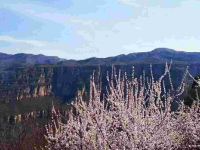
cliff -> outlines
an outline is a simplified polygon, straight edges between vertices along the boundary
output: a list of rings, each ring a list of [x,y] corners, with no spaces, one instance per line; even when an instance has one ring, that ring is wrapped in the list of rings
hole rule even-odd
[[[8,103],[15,100],[19,101],[24,99],[40,97],[41,96],[50,96],[52,93],[52,87],[53,69],[50,67],[31,67],[25,68],[27,67],[23,68],[9,68],[6,73],[1,73],[0,80],[0,99]]]
[[[1,74],[0,83],[0,101],[8,103],[10,102],[26,100],[27,99],[48,96],[53,96],[61,98],[64,101],[71,102],[75,96],[78,90],[85,87],[88,92],[89,86],[90,77],[95,71],[95,75],[100,77],[104,88],[107,84],[106,77],[108,71],[111,75],[112,70],[112,66],[104,66],[106,65],[98,66],[57,66],[40,66],[20,68],[14,68],[11,73]],[[190,65],[184,64],[173,64],[171,72],[174,86],[178,86],[182,79],[184,73],[188,65],[189,66],[189,70],[194,77],[200,73],[200,64],[194,64]],[[147,76],[150,76],[150,64],[135,64],[135,75],[138,76],[143,74],[143,71],[145,71]],[[153,69],[154,77],[157,78],[164,73],[165,64],[154,64]],[[122,70],[122,72],[127,72],[128,76],[130,77],[132,73],[132,69],[133,65],[115,65],[116,70]]]
[[[156,49],[150,52],[135,53],[113,57],[103,58],[89,58],[91,59],[77,61],[73,60],[69,60],[59,61],[60,59],[50,57],[20,54],[20,55],[9,56],[1,54],[0,58],[5,65],[7,60],[10,65],[7,66],[0,69],[0,108],[4,104],[9,104],[13,105],[13,109],[17,102],[31,100],[37,101],[38,99],[47,97],[51,99],[55,97],[59,99],[63,102],[71,103],[75,97],[79,89],[85,88],[88,93],[89,89],[90,76],[94,73],[99,79],[103,85],[103,90],[104,92],[107,85],[106,74],[111,74],[113,64],[115,67],[117,73],[119,69],[123,72],[127,72],[128,77],[131,77],[133,65],[135,68],[135,74],[138,78],[145,71],[146,76],[150,76],[150,64],[153,64],[153,70],[154,78],[157,78],[164,73],[165,63],[173,60],[171,75],[173,81],[173,85],[177,88],[181,81],[187,66],[189,66],[189,70],[192,75],[196,76],[200,74],[200,53],[192,53],[180,52],[169,49]],[[31,106],[24,112],[34,111]],[[9,59],[13,60],[15,58],[14,64],[10,63]],[[25,61],[25,64],[21,65],[15,65],[15,63],[19,64]],[[40,57],[44,58],[40,61],[37,61]],[[188,80],[188,84],[193,81]],[[48,62],[50,64],[42,64]],[[28,63],[26,62],[32,62],[32,64]],[[38,62],[40,64],[34,64]]]

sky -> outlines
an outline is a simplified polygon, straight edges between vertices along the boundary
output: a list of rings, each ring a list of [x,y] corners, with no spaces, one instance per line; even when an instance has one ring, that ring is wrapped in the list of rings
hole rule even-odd
[[[83,59],[91,57],[105,57],[136,52],[141,52],[150,51],[159,47],[165,47],[183,51],[187,51],[200,52],[200,21],[199,17],[200,11],[200,0],[0,0],[0,52],[11,54],[20,53],[42,54],[50,56],[58,56],[67,59]]]

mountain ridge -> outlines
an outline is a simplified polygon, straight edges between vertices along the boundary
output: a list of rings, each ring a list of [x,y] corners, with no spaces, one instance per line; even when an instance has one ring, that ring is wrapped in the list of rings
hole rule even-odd
[[[32,54],[19,53],[15,54],[11,54],[1,53],[0,51],[0,69],[8,68],[14,66],[21,66],[38,65],[48,64],[51,65],[56,64],[61,61],[63,61],[64,60],[56,56],[47,56],[40,54],[36,55]]]
[[[154,62],[161,63],[172,60],[176,62],[182,62],[186,61],[188,63],[200,63],[200,52],[196,52],[178,51],[173,49],[167,48],[156,48],[156,49],[146,52],[137,52],[126,54],[122,54],[114,56],[102,58],[98,57],[91,57],[86,59],[78,60],[70,59],[66,59],[60,58],[56,56],[48,56],[41,54],[34,55],[34,54],[19,53],[15,54],[11,54],[1,53],[0,51],[0,55],[1,63],[25,63],[34,65],[35,64],[49,64],[78,65],[101,65],[111,63],[111,64],[136,63],[141,63],[146,61],[148,63]]]
[[[173,49],[165,48],[157,48],[153,50],[148,52],[142,52],[126,54],[127,55],[123,54],[111,57],[101,58],[90,58],[83,60],[78,61],[80,64],[95,65],[93,64],[97,65],[114,64],[125,64],[144,63],[165,63],[171,61],[172,59],[174,63],[189,63],[187,64],[196,63],[200,63],[200,52],[191,52],[181,51],[177,51]]]

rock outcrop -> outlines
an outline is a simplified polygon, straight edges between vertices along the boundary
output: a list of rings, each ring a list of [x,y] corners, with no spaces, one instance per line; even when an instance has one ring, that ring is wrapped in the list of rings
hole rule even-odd
[[[89,86],[90,77],[95,71],[95,75],[100,77],[104,88],[107,84],[106,76],[108,71],[111,75],[112,70],[112,66],[108,66],[102,65],[104,66],[41,66],[26,68],[17,68],[9,74],[9,79],[4,77],[4,75],[1,75],[0,82],[0,101],[7,102],[7,103],[15,101],[21,101],[32,98],[37,98],[47,96],[55,96],[60,98],[65,101],[70,102],[75,98],[77,91],[84,86],[88,92]],[[178,86],[181,81],[185,71],[188,65],[186,64],[173,64],[171,72],[174,86]],[[150,76],[150,68],[149,64],[135,64],[135,75],[139,77],[145,71],[147,76]],[[163,73],[165,68],[165,64],[154,64],[153,69],[154,77],[157,78]],[[132,73],[132,69],[133,65],[115,65],[116,70],[122,70],[122,72],[127,72],[128,76],[130,77]],[[189,66],[189,70],[193,76],[200,74],[200,64],[193,64]],[[192,82],[191,80],[187,82]]]
[[[10,72],[9,76],[11,78],[7,78],[3,77],[6,75],[2,74],[1,74],[0,93],[1,97],[0,99],[5,101],[6,102],[11,102],[16,100],[19,101],[31,98],[43,97],[44,96],[48,96],[53,95],[52,90],[53,68],[49,67],[29,67],[27,68],[14,68],[14,71]]]

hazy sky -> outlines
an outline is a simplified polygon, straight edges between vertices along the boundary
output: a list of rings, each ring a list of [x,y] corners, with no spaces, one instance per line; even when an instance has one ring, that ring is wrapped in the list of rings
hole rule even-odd
[[[41,53],[47,55],[56,55],[63,58],[72,59],[81,59],[94,56],[99,57],[113,56],[118,54],[145,51],[149,51],[158,47],[164,47],[173,48],[178,50],[195,51],[200,51],[200,0],[0,0],[0,51],[8,53],[32,53],[37,54]]]

